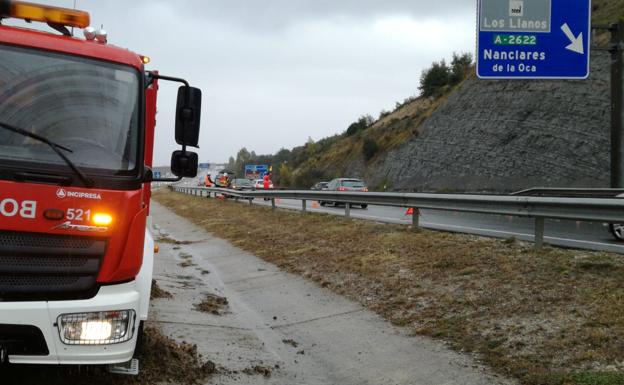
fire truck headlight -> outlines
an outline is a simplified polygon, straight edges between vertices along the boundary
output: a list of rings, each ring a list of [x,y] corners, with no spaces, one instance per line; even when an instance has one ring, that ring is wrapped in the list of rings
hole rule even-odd
[[[122,311],[115,311],[63,314],[59,316],[57,321],[60,338],[63,343],[69,345],[97,345],[114,344],[128,341],[133,337],[134,331],[135,314],[134,310],[124,310]]]

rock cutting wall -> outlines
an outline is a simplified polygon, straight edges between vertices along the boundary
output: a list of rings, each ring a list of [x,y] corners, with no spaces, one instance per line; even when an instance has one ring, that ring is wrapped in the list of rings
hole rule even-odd
[[[578,187],[609,187],[610,114],[610,58],[608,54],[592,52],[592,70],[589,80],[577,81],[490,81],[469,79],[429,118],[420,127],[420,133],[401,147],[388,153],[365,172],[370,185],[374,186],[387,181],[394,189],[439,190],[487,190],[510,191],[537,186]]]

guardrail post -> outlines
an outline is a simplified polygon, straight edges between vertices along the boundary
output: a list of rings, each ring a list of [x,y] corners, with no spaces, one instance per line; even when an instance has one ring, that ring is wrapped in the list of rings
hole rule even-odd
[[[276,203],[275,198],[271,198],[271,207],[273,211],[276,210]]]
[[[419,221],[420,213],[418,208],[414,207],[413,209],[412,207],[412,229],[413,231],[417,231],[419,228]]]
[[[253,206],[253,198],[248,198],[249,202],[250,207],[252,204]]]
[[[307,202],[306,200],[302,200],[302,211],[304,214],[307,210],[306,211],[307,207]]]
[[[534,240],[535,244],[534,246],[535,250],[541,250],[543,246],[544,242],[544,218],[540,217],[536,217],[538,218],[535,218],[535,235]]]
[[[345,203],[345,216],[346,218],[350,218],[350,211],[351,207],[350,203],[346,202],[348,203]]]

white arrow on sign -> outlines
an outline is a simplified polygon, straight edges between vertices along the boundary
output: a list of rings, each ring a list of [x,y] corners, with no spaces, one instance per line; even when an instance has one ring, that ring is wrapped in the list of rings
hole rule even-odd
[[[575,37],[567,23],[564,23],[561,28],[562,30],[571,42],[568,46],[564,47],[569,50],[580,54],[584,54],[583,34],[582,32],[576,37]]]

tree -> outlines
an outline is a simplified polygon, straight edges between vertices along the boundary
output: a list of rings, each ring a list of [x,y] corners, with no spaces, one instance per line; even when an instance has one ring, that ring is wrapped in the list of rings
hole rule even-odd
[[[450,84],[454,85],[458,84],[465,79],[469,69],[471,68],[473,60],[472,54],[468,53],[458,54],[453,52],[453,57],[451,62],[450,75]]]
[[[240,175],[244,175],[244,168],[247,163],[251,160],[251,153],[244,147],[243,146],[238,152],[236,157],[235,166],[233,170],[236,174]]]
[[[306,156],[310,157],[314,155],[316,153],[317,149],[316,143],[315,142],[312,137],[308,137],[308,139],[305,145],[305,150]]]
[[[449,84],[450,78],[450,70],[444,59],[439,62],[434,62],[431,67],[423,71],[421,75],[419,90],[421,91],[422,95],[426,97],[439,95],[443,88]]]
[[[283,187],[292,187],[293,181],[293,177],[291,168],[286,163],[282,163],[279,167],[278,171],[279,175],[279,178],[277,178],[276,183]]]
[[[235,161],[234,157],[230,156],[228,161],[227,168],[231,170],[235,169],[236,165],[236,159]]]

